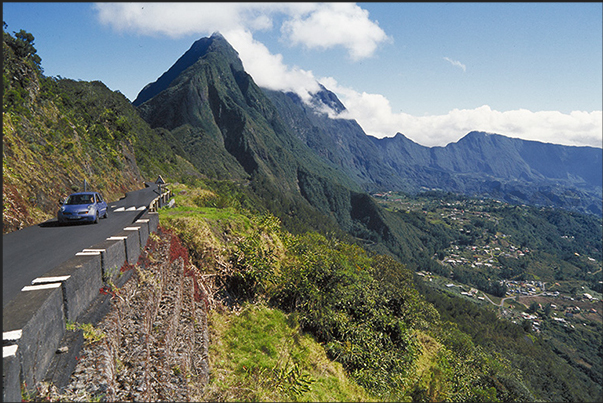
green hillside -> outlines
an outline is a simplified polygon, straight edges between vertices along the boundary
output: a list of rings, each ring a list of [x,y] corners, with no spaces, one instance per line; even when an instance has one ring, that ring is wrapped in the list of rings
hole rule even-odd
[[[235,51],[222,36],[216,34],[200,40],[181,58],[189,61],[186,65],[174,64],[182,70],[177,74],[171,70],[165,73],[175,77],[166,88],[138,106],[142,117],[154,128],[168,130],[179,143],[189,151],[190,160],[206,177],[247,182],[266,208],[278,215],[291,230],[298,231],[319,228],[324,231],[336,231],[339,224],[352,221],[345,211],[332,203],[349,204],[350,192],[358,187],[338,169],[326,164],[292,134],[291,130],[285,125],[273,105],[245,71]],[[153,93],[154,84],[150,84],[145,91]],[[157,85],[165,86],[160,78]],[[327,199],[325,194],[334,196]]]
[[[44,76],[34,45],[33,35],[22,31],[13,36],[3,32],[3,234],[55,217],[59,201],[72,192],[84,189],[84,180],[88,188],[102,192],[108,200],[117,200],[126,192],[144,187],[144,181],[154,181],[159,173],[176,179],[182,176],[199,176],[198,170],[186,159],[186,154],[168,132],[150,129],[127,99],[120,93],[111,91],[101,82],[87,82]]]

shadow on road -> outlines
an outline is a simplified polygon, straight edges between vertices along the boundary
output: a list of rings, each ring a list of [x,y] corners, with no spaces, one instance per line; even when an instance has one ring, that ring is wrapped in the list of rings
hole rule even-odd
[[[50,220],[45,222],[38,224],[39,227],[46,228],[53,228],[66,226],[70,226],[85,225],[90,223],[88,222],[72,222],[60,223],[56,220]]]

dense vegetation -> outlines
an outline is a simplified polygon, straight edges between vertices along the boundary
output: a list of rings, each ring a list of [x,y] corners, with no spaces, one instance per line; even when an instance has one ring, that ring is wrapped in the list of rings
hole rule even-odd
[[[265,304],[281,311],[324,346],[328,357],[342,364],[347,373],[374,398],[387,401],[430,400],[480,401],[511,400],[534,400],[516,370],[500,356],[475,345],[468,335],[458,330],[455,324],[440,320],[438,312],[415,289],[412,273],[392,257],[368,253],[358,246],[314,232],[296,235],[287,232],[273,215],[240,208],[240,203],[223,202],[222,208],[214,208],[216,200],[239,200],[236,195],[219,195],[209,190],[178,185],[174,188],[177,208],[160,211],[162,224],[179,234],[196,264],[204,269],[204,275],[217,276],[223,285],[222,298],[228,306],[235,307],[242,303]],[[234,371],[239,382],[263,371],[262,365],[248,361],[244,370],[241,366]],[[263,352],[270,356],[277,346],[265,346]]]
[[[601,385],[597,383],[601,380],[601,323],[589,322],[588,326],[579,327],[575,330],[557,325],[550,317],[545,324],[546,328],[539,334],[533,333],[530,327],[499,319],[494,309],[481,307],[476,304],[431,288],[419,281],[417,286],[428,301],[434,305],[440,314],[442,320],[456,323],[460,331],[468,335],[475,344],[489,351],[495,351],[510,362],[517,372],[521,373],[526,386],[530,389],[538,400],[551,401],[596,401],[601,394]],[[577,354],[575,350],[584,350]]]

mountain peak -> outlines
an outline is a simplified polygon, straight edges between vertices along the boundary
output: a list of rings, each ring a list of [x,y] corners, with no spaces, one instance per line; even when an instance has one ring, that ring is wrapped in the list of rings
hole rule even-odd
[[[324,110],[325,106],[336,114],[338,114],[346,110],[345,106],[343,105],[335,94],[319,83],[320,90],[312,95],[311,105],[318,110]]]
[[[221,33],[216,31],[209,38],[205,37],[194,42],[187,52],[184,53],[169,70],[162,74],[156,81],[145,86],[140,92],[137,97],[133,102],[133,105],[138,106],[150,99],[162,91],[168,88],[172,81],[180,75],[184,71],[210,52],[215,51],[225,51],[235,57],[235,60],[238,60],[238,54],[234,48],[228,43]]]
[[[471,131],[462,138],[459,141],[467,139],[470,140],[482,139],[487,138],[493,136],[498,136],[497,134],[480,131]]]
[[[222,34],[218,31],[215,31],[210,37],[210,39],[225,39]]]

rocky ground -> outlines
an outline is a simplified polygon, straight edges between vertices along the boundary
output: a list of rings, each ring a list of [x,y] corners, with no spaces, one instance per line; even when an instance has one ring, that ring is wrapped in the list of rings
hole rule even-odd
[[[137,265],[129,269],[135,271],[130,280],[121,288],[110,285],[100,291],[111,294],[111,311],[96,325],[74,323],[67,326],[84,329],[85,343],[77,357],[77,363],[68,385],[61,389],[50,383],[38,383],[35,395],[29,398],[35,401],[198,401],[208,380],[208,341],[207,311],[212,303],[211,294],[200,273],[188,260],[188,255],[176,237],[160,230],[157,234],[152,234]]]

